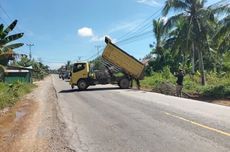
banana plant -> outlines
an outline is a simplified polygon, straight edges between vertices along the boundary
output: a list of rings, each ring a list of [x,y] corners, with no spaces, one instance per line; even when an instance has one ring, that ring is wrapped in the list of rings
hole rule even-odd
[[[17,20],[14,20],[8,27],[4,29],[4,25],[2,24],[0,24],[0,64],[4,65],[8,65],[7,64],[9,60],[13,60],[14,58],[15,52],[14,54],[13,49],[20,47],[24,45],[23,43],[13,43],[12,45],[12,42],[22,37],[23,37],[24,33],[19,33],[11,35],[8,34],[15,28],[15,27],[17,23]]]

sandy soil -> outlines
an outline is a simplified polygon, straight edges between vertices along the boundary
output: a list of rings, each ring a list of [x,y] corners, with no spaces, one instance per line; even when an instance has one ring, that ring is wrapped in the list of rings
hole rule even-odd
[[[47,77],[46,79],[37,83],[38,87],[31,93],[26,96],[13,107],[2,111],[0,114],[0,152],[29,152],[60,151],[60,152],[67,151],[74,151],[69,148],[67,143],[63,135],[65,129],[65,125],[57,114],[57,110],[58,110],[56,93],[53,85],[51,77]]]

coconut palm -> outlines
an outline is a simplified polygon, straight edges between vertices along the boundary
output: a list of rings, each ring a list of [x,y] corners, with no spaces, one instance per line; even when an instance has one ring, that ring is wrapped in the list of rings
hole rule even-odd
[[[217,23],[219,23],[219,27],[216,34],[213,38],[213,40],[216,40],[216,43],[220,54],[225,53],[225,52],[230,50],[230,15],[228,15],[226,16]]]
[[[165,42],[165,35],[164,24],[164,20],[161,18],[157,19],[159,20],[153,20],[153,30],[156,41],[156,45],[153,51],[155,52],[152,52],[158,56],[158,57],[161,56],[159,57],[164,57],[164,51],[163,47]]]
[[[199,69],[201,72],[202,83],[204,86],[205,82],[204,63],[203,58],[203,54],[207,52],[210,52],[210,42],[208,39],[208,33],[211,29],[212,27],[211,25],[215,23],[214,11],[221,10],[217,8],[223,7],[221,8],[227,8],[227,6],[211,5],[213,6],[205,7],[204,5],[206,1],[207,0],[166,0],[165,5],[163,11],[162,11],[164,16],[166,16],[169,12],[171,10],[177,11],[178,13],[169,18],[167,25],[167,26],[171,27],[175,27],[174,26],[178,20],[183,20],[184,23],[180,33],[182,32],[187,34],[182,36],[180,39],[186,40],[186,46],[185,50],[189,50],[192,58],[192,73],[194,73],[195,69],[195,59],[197,56],[199,63]]]

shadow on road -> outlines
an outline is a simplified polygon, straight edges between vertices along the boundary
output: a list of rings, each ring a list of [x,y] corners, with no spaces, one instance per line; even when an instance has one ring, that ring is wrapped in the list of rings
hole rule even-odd
[[[77,89],[73,89],[63,90],[58,93],[68,93],[77,92],[81,92],[96,91],[100,91],[113,90],[117,90],[121,88],[118,87],[113,87],[109,88],[90,88],[86,90],[81,91]]]

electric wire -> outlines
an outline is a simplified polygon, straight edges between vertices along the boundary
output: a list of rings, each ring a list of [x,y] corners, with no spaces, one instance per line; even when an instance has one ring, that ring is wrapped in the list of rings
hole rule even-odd
[[[126,33],[117,39],[118,41],[122,41],[122,40],[127,38],[128,37],[133,37],[131,36],[136,35],[140,34],[138,32],[144,31],[142,30],[145,29],[149,28],[152,24],[152,20],[154,17],[155,16],[160,12],[161,12],[162,7],[161,9],[160,7],[160,9],[156,10],[153,14],[146,19],[135,27],[135,28]]]
[[[11,21],[13,20],[7,12],[0,3],[0,8],[7,18]],[[17,25],[16,28],[17,32],[22,33],[24,33],[21,29],[20,25]],[[2,19],[4,18],[1,18],[2,22],[3,20],[6,25],[8,23]],[[27,38],[26,38],[29,43],[31,43],[31,41]]]

